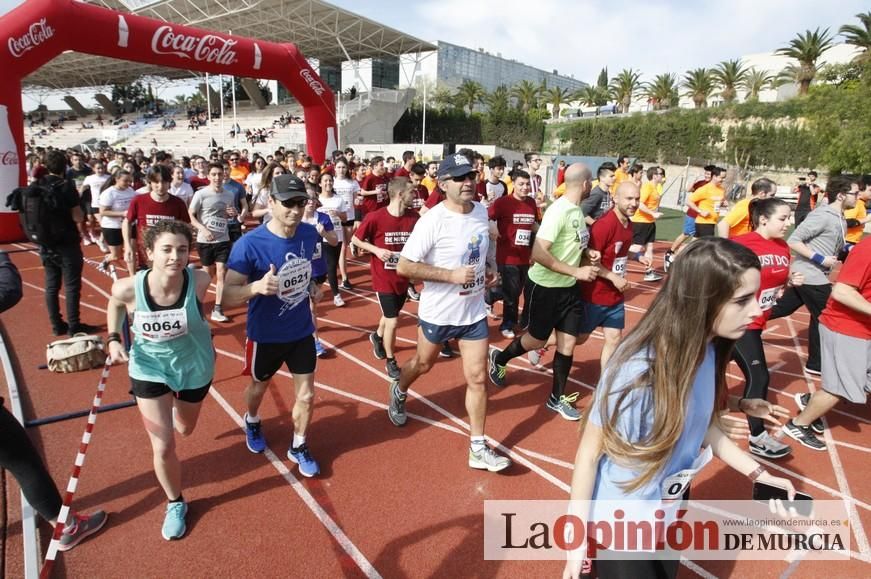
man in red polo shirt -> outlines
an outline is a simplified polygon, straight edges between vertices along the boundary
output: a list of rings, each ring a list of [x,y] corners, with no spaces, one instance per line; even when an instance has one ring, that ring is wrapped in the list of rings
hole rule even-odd
[[[361,220],[366,215],[388,205],[388,197],[387,188],[390,178],[386,171],[384,158],[380,156],[376,156],[371,159],[371,164],[372,172],[364,177],[360,184],[361,189],[360,194],[363,198],[361,209]]]

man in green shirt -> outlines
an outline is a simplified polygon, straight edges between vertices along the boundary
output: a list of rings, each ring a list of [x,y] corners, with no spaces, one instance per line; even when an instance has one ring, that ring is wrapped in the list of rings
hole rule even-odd
[[[489,359],[489,377],[494,385],[503,387],[508,361],[529,351],[543,347],[554,330],[556,334],[556,351],[553,364],[553,388],[545,406],[568,420],[579,420],[581,414],[571,405],[577,395],[565,397],[565,387],[572,364],[574,346],[581,327],[582,313],[578,281],[593,281],[598,272],[599,252],[586,249],[589,236],[580,204],[585,195],[590,192],[591,172],[584,164],[573,164],[565,172],[566,192],[546,210],[532,249],[533,265],[529,271],[524,309],[530,311],[528,332],[514,339],[505,350],[491,349]]]

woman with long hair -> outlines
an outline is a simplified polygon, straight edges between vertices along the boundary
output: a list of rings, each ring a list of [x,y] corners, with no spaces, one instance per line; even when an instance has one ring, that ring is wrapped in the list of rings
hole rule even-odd
[[[266,166],[262,173],[262,176],[257,188],[253,193],[253,204],[254,208],[251,213],[252,217],[259,219],[263,223],[268,222],[271,217],[269,206],[269,200],[272,182],[275,177],[287,173],[281,164],[273,161]]]
[[[347,205],[344,198],[334,193],[334,177],[329,173],[324,173],[319,176],[318,188],[320,193],[318,199],[321,206],[320,211],[329,215],[332,224],[339,243],[335,246],[328,244],[323,248],[327,267],[327,277],[333,296],[334,306],[339,307],[346,305],[339,292],[338,278],[337,271],[343,251],[344,233],[343,223],[347,222],[348,214],[351,210]],[[343,277],[347,280],[347,275],[343,271]]]
[[[346,219],[341,223],[344,240],[350,240],[356,227],[355,222],[356,217],[355,200],[360,190],[360,184],[352,177],[352,168],[344,158],[339,158],[334,166],[335,177],[333,183],[333,189],[336,195],[344,199],[348,212]],[[345,251],[341,251],[339,258],[339,268],[342,278],[342,288],[349,290],[353,288],[348,276]]]
[[[185,518],[188,509],[183,497],[181,465],[175,449],[175,432],[185,437],[192,433],[197,423],[203,400],[208,393],[214,375],[215,357],[209,325],[203,314],[203,302],[212,280],[207,272],[189,267],[189,259],[193,238],[192,226],[178,221],[164,220],[144,232],[144,245],[151,267],[114,283],[107,310],[108,352],[112,363],[128,362],[131,388],[152,447],[155,473],[168,501],[162,531],[165,540],[180,539],[186,532]],[[132,314],[133,342],[128,356],[121,342],[120,334],[122,321],[128,312]]]
[[[327,280],[327,262],[324,256],[326,244],[334,247],[338,245],[338,239],[330,218],[327,214],[317,210],[320,204],[314,186],[308,185],[307,189],[309,197],[303,213],[302,221],[315,227],[320,238],[311,260],[311,279],[318,288]],[[321,357],[326,354],[326,350],[318,338],[317,331],[317,305],[321,298],[312,297],[310,302],[314,327],[315,349],[317,357]]]
[[[246,193],[248,197],[249,204],[253,203],[255,196],[255,191],[259,189],[262,182],[262,175],[267,166],[266,160],[262,157],[258,155],[255,155],[252,165],[252,170],[246,178],[245,183]]]
[[[726,402],[726,372],[734,344],[761,313],[756,297],[760,282],[760,261],[752,251],[727,239],[708,238],[695,241],[674,261],[670,275],[645,316],[625,338],[605,368],[581,427],[583,434],[575,460],[571,497],[574,501],[620,501],[628,505],[637,500],[666,501],[685,497],[694,475],[713,455],[747,477],[785,488],[792,499],[795,491],[789,480],[772,476],[728,438],[720,426],[719,414]],[[597,559],[596,565],[599,577],[675,577],[679,560],[658,560],[654,555],[644,560]],[[577,579],[583,562],[578,551],[570,553],[563,577]],[[772,406],[764,402],[754,407],[767,418]]]

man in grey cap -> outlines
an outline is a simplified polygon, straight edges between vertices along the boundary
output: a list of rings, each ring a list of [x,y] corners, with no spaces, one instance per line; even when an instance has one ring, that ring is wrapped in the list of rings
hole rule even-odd
[[[230,255],[224,297],[228,304],[248,303],[246,352],[244,374],[252,376],[252,382],[245,392],[247,407],[245,418],[247,448],[254,453],[264,452],[266,445],[258,410],[270,378],[285,364],[294,377],[295,401],[292,414],[294,425],[293,440],[287,452],[288,459],[299,465],[300,474],[311,478],[319,473],[319,465],[310,454],[306,439],[306,432],[311,419],[314,396],[314,373],[316,362],[314,331],[309,299],[320,300],[320,291],[311,274],[311,261],[321,237],[315,227],[302,221],[305,206],[308,200],[305,184],[294,175],[281,175],[274,178],[268,203],[272,218],[268,223],[254,230],[235,243]]]
[[[408,389],[415,380],[429,371],[438,356],[443,342],[454,338],[458,340],[467,384],[465,399],[471,433],[468,463],[471,468],[498,472],[511,465],[510,459],[499,455],[486,444],[484,433],[487,399],[485,376],[488,346],[488,329],[484,297],[486,288],[498,282],[497,277],[486,274],[486,259],[489,242],[489,228],[487,212],[484,206],[474,201],[477,175],[467,156],[458,153],[443,160],[437,172],[439,186],[447,197],[420,218],[402,250],[397,269],[400,276],[425,282],[420,299],[417,350],[415,356],[402,367],[399,378],[391,382],[388,415],[394,425],[403,426],[406,421],[405,403]]]

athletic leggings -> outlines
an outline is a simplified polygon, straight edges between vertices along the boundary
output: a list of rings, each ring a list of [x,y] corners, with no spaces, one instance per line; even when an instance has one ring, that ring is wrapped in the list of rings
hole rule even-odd
[[[322,246],[327,267],[327,276],[330,288],[334,296],[339,295],[339,288],[337,276],[337,270],[340,256],[343,249],[343,242],[340,241],[335,247],[323,242]]]
[[[767,399],[768,390],[770,378],[761,336],[763,330],[755,329],[746,331],[742,337],[736,342],[733,354],[733,360],[737,363],[745,378],[744,398],[756,398]],[[763,419],[747,416],[752,436],[758,436],[765,431]]]
[[[0,467],[7,470],[15,477],[27,500],[46,521],[56,519],[62,506],[62,501],[56,486],[37,451],[33,446],[23,427],[3,405],[0,398]]]

